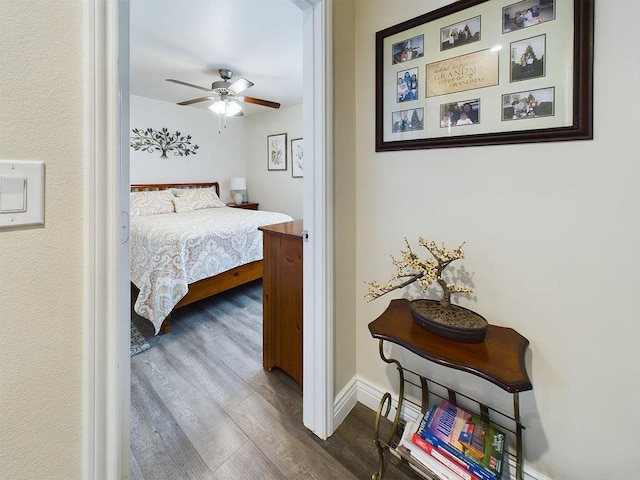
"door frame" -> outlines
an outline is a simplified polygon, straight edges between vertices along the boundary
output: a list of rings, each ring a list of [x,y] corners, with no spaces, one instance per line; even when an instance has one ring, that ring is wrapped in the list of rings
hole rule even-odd
[[[328,438],[335,430],[334,420],[333,319],[333,227],[332,118],[332,57],[331,34],[332,0],[290,0],[303,9],[303,115],[305,151],[310,153],[311,162],[305,164],[305,173],[303,181],[303,224],[309,238],[303,245],[303,424],[322,439]]]
[[[84,3],[84,99],[84,209],[83,372],[83,429],[82,478],[129,479],[130,358],[129,354],[130,316],[128,233],[129,149],[128,90],[129,0],[88,0]],[[331,0],[289,0],[303,9],[304,27],[304,95],[303,114],[305,141],[312,160],[304,178],[304,224],[310,239],[304,246],[304,373],[303,424],[323,440],[334,432],[333,357],[332,179],[331,160]]]
[[[84,207],[83,246],[84,255],[83,326],[82,477],[86,479],[129,479],[130,352],[130,307],[128,222],[129,148],[129,51],[129,0],[87,0],[84,5],[84,182],[83,203]]]

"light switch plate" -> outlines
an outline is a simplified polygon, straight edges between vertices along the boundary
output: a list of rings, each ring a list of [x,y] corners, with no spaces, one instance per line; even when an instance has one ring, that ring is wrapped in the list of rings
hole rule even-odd
[[[44,189],[45,169],[44,162],[40,161],[10,160],[0,160],[0,228],[9,228],[23,226],[44,224]]]

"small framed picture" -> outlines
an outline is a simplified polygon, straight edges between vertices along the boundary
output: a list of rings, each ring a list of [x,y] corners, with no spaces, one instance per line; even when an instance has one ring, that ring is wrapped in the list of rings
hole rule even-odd
[[[481,17],[477,16],[458,23],[447,26],[440,29],[440,33],[441,45],[440,50],[442,51],[475,42],[480,41],[481,37]]]
[[[508,33],[539,24],[554,20],[556,16],[555,9],[554,0],[541,0],[534,2],[524,0],[513,4],[503,7],[503,33]]]
[[[417,130],[424,130],[424,108],[416,108],[414,109],[405,110],[394,112],[392,114],[392,131],[396,133]]]
[[[502,117],[502,121],[517,120],[545,117],[554,115],[555,98],[555,87],[507,94],[502,96],[503,112]]]
[[[443,104],[440,105],[440,128],[446,128],[465,125],[471,125],[480,123],[480,99],[471,99],[458,102]]]
[[[268,157],[267,159],[268,171],[274,171],[287,170],[287,157],[286,153],[287,137],[287,133],[281,133],[267,136],[267,152]]]
[[[546,36],[545,34],[511,43],[511,82],[532,79],[538,77],[545,77]]]
[[[397,75],[397,88],[398,90],[397,103],[409,101],[417,100],[419,96],[418,85],[418,67],[405,70],[399,71]]]
[[[402,63],[422,57],[424,53],[424,35],[419,35],[414,37],[413,37],[394,44],[392,48],[392,64]]]
[[[303,141],[302,137],[297,139],[291,139],[291,151],[292,175],[293,178],[303,178],[303,168],[304,152]]]

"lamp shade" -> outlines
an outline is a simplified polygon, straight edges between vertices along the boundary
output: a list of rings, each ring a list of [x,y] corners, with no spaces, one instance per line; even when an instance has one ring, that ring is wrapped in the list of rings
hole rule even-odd
[[[238,177],[234,178],[230,178],[230,190],[245,190],[246,188],[246,179],[242,177]]]
[[[241,105],[234,101],[228,101],[226,112],[225,114],[228,116],[234,116],[241,112]]]

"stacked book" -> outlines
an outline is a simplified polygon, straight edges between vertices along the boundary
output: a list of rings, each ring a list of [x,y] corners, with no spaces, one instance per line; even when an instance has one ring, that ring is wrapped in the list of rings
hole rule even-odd
[[[506,443],[505,433],[476,415],[466,411],[442,399],[439,405],[435,405],[412,425],[407,425],[398,447],[399,454],[410,458],[427,469],[428,473],[432,473],[444,480],[499,480],[502,475]]]

